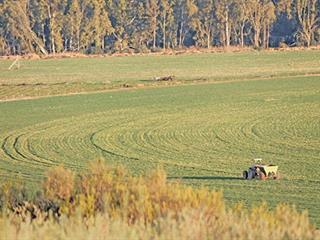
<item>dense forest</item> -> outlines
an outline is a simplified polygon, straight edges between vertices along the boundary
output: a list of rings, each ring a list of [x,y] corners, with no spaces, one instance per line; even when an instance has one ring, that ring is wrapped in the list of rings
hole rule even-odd
[[[320,44],[320,0],[0,0],[0,55],[38,53],[43,55],[65,52],[98,53],[129,52],[144,52],[164,50],[169,48],[176,49],[194,46],[201,48],[209,48],[213,46],[252,46],[256,48],[263,48],[283,46],[308,46]]]

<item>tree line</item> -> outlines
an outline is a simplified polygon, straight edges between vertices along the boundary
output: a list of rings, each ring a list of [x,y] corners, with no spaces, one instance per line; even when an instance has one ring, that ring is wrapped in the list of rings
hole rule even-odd
[[[175,49],[193,46],[203,48],[209,48],[213,46],[253,46],[257,48],[277,47],[282,44],[297,46],[308,46],[320,44],[320,0],[0,0],[0,55],[37,53],[46,55],[50,53],[73,52],[89,53],[136,52],[145,52],[169,49]]]

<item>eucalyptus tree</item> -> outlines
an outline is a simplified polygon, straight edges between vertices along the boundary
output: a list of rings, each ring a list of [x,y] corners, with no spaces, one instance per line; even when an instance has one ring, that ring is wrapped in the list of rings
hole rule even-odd
[[[294,12],[297,20],[299,24],[298,32],[297,32],[300,39],[306,46],[310,47],[315,39],[317,33],[318,34],[319,34],[320,22],[320,0],[294,0]]]
[[[251,27],[250,23],[250,19],[252,15],[252,10],[250,6],[250,1],[246,0],[234,0],[234,9],[232,17],[233,17],[233,24],[234,30],[236,35],[239,39],[238,43],[240,43],[240,46],[244,47],[245,43],[245,37],[249,35],[250,35],[252,27]]]
[[[65,22],[64,27],[65,25],[64,34],[66,39],[67,37],[67,46],[70,51],[80,51],[82,44],[81,46],[82,35],[84,31],[84,26],[86,25],[85,10],[87,5],[87,1],[83,0],[73,0],[69,2],[69,4],[65,19]]]
[[[149,24],[149,30],[152,40],[152,47],[154,50],[157,46],[157,32],[159,28],[158,19],[159,19],[160,9],[158,2],[158,0],[146,0],[146,17]]]
[[[196,5],[194,0],[177,0],[176,3],[174,11],[175,20],[175,24],[177,27],[177,39],[178,43],[177,44],[180,48],[184,46],[185,40],[188,34],[191,32],[192,28],[192,23],[197,16],[198,9]]]
[[[255,47],[265,47],[265,48],[269,46],[269,39],[271,28],[272,25],[276,18],[276,9],[273,1],[269,0],[248,0],[249,4],[249,6],[252,10],[251,15],[250,22],[253,28],[253,43]]]
[[[64,14],[68,1],[66,0],[39,0],[39,3],[41,7],[45,12],[45,18],[44,20],[47,24],[48,29],[49,47],[50,52],[54,54],[54,53],[62,51],[64,47],[62,33],[62,29],[64,22]]]
[[[192,21],[192,25],[194,30],[196,33],[194,38],[197,46],[210,48],[212,45],[214,31],[216,28],[216,22],[217,24],[215,13],[215,1],[213,0],[198,0],[196,1],[197,11],[197,18]]]
[[[113,32],[113,30],[110,19],[109,20],[109,15],[107,7],[105,0],[90,0],[89,3],[90,8],[91,12],[87,13],[87,17],[86,30],[88,38],[87,40],[90,44],[94,46],[94,52],[98,52],[96,53],[103,52],[105,49],[105,37]]]
[[[27,53],[31,53],[38,50],[44,54],[48,54],[41,40],[35,33],[32,28],[32,26],[29,15],[30,10],[29,6],[29,1],[25,0],[15,1],[5,0],[0,3],[1,21],[2,34],[3,34],[1,42],[2,42],[2,47],[10,47],[10,53],[16,54]]]
[[[231,7],[234,3],[233,0],[217,0],[215,3],[215,12],[218,22],[218,27],[220,31],[220,42],[222,42],[224,46],[229,47],[230,45],[231,33],[231,28],[233,23],[231,17]]]
[[[175,3],[175,0],[159,0],[159,8],[160,6],[159,13],[159,23],[161,31],[162,37],[162,46],[164,50],[165,50],[168,45],[172,44],[172,30],[175,28],[174,23],[174,13],[173,11]],[[168,42],[168,35],[170,35],[171,39],[170,38]]]

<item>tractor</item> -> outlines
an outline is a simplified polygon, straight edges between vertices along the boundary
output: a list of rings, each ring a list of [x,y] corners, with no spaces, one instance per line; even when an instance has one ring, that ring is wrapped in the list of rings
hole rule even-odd
[[[278,166],[270,164],[263,164],[261,159],[254,159],[255,163],[247,170],[243,172],[243,178],[247,180],[256,179],[264,180],[267,179],[279,179],[279,177]]]

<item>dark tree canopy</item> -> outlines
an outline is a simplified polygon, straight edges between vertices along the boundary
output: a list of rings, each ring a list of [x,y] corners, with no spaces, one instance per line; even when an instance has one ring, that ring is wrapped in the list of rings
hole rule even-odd
[[[193,46],[209,48],[213,46],[253,46],[259,48],[277,47],[281,44],[286,44],[292,46],[308,46],[320,44],[320,0],[129,0],[8,0],[0,0],[0,55],[36,53],[42,54],[68,52],[97,53],[120,52],[147,52],[153,50],[170,48],[175,49]]]

